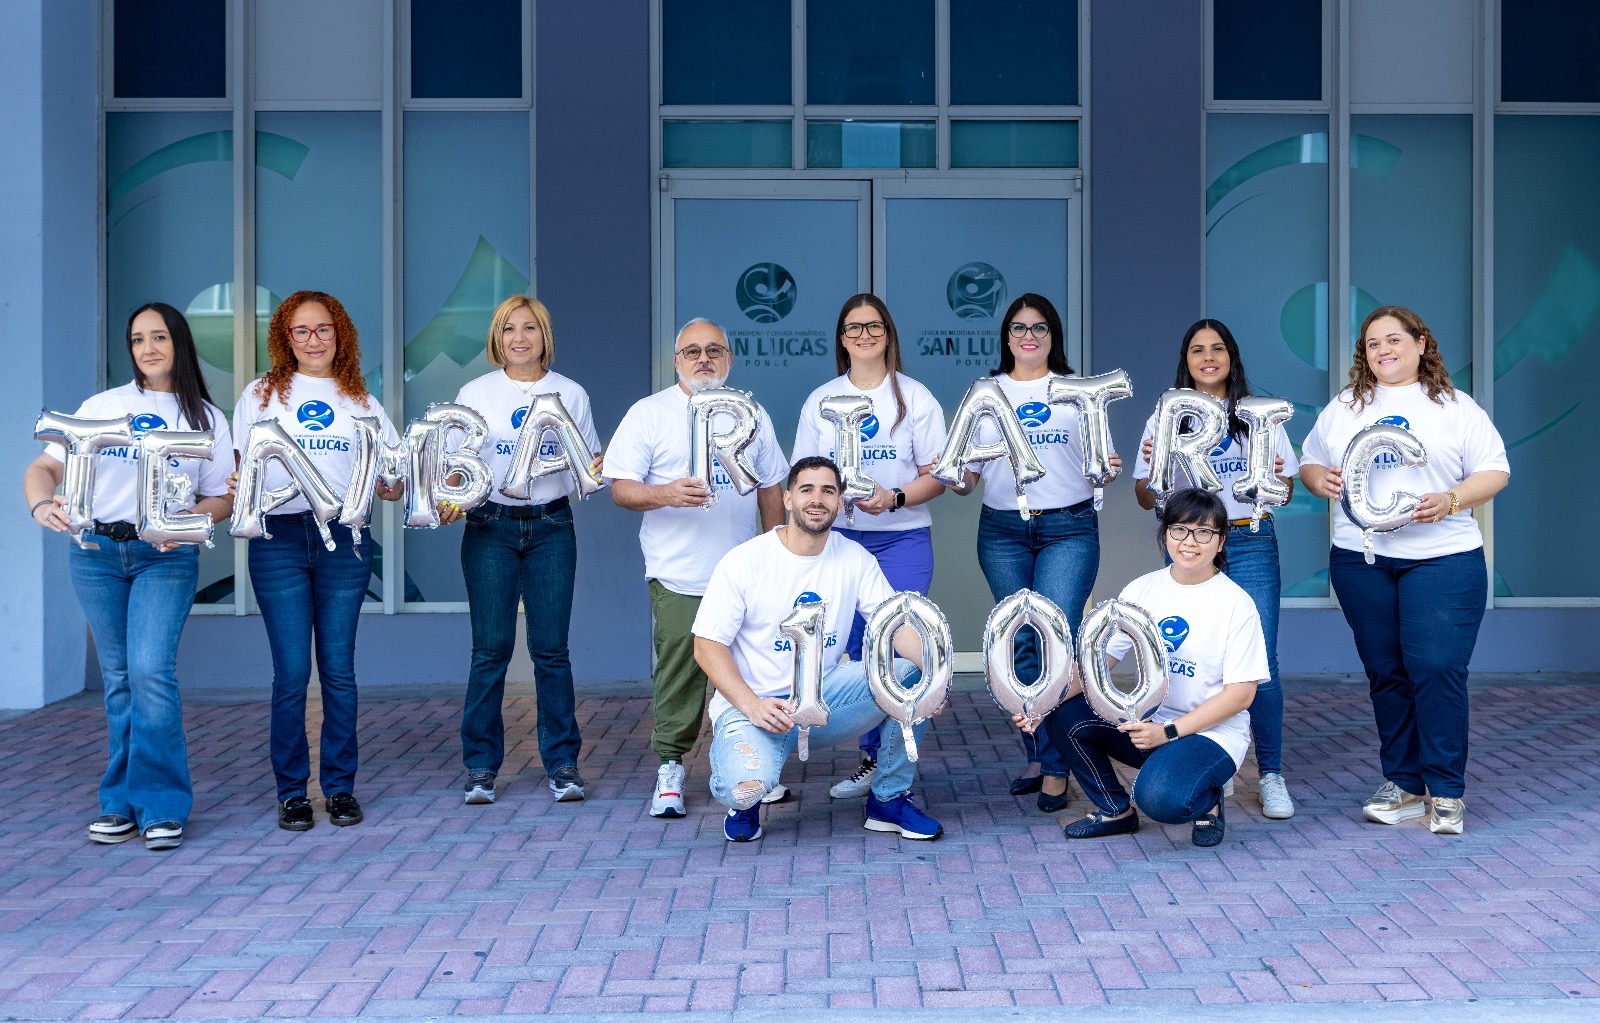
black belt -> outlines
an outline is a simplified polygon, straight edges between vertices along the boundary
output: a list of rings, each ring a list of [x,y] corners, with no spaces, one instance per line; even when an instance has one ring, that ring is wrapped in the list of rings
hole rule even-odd
[[[513,505],[493,503],[492,507],[498,509],[505,517],[516,520],[543,518],[570,507],[569,497],[563,496],[541,505]]]
[[[93,523],[92,530],[93,534],[106,537],[116,542],[127,542],[137,539],[138,535],[136,526],[132,523],[126,521],[104,522],[97,520]]]
[[[1033,517],[1042,516],[1066,512],[1076,514],[1092,509],[1093,503],[1092,499],[1087,499],[1070,506],[1045,509],[1029,509],[1028,514]]]

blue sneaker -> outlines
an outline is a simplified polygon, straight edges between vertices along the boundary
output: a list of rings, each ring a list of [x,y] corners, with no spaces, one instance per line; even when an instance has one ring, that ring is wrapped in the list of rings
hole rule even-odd
[[[760,803],[743,810],[728,809],[724,822],[724,837],[730,842],[749,842],[760,838],[763,833],[760,820]]]
[[[933,840],[942,836],[942,825],[915,806],[912,794],[909,790],[887,801],[881,801],[869,791],[866,804],[864,828],[872,831],[897,833],[903,838],[914,840]]]

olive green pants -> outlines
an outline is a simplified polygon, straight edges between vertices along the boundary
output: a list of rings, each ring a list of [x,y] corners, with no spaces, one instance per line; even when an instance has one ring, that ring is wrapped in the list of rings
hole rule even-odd
[[[707,696],[707,678],[695,659],[692,626],[702,598],[673,592],[653,578],[648,583],[653,619],[653,640],[656,660],[653,677],[653,702],[654,724],[651,737],[651,747],[663,761],[682,760],[698,739],[704,718]]]

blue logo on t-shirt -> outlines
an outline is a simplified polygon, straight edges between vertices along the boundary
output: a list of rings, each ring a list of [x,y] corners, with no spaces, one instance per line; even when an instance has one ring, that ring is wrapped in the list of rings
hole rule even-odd
[[[873,415],[869,415],[862,423],[860,429],[860,438],[862,442],[870,441],[877,434],[880,425],[877,417]]]
[[[335,417],[334,410],[325,402],[318,400],[310,400],[301,404],[296,412],[299,423],[312,432],[319,432],[331,426]]]
[[[1375,425],[1392,425],[1401,427],[1410,430],[1410,425],[1407,419],[1402,416],[1396,415],[1382,418],[1376,421]]]
[[[510,420],[513,431],[520,430],[532,405],[521,407],[513,412]]]
[[[1023,425],[1029,428],[1035,428],[1043,425],[1050,419],[1051,413],[1050,408],[1045,402],[1026,402],[1017,408],[1017,413]]]
[[[1189,626],[1184,618],[1177,616],[1171,616],[1159,621],[1159,627],[1163,640],[1169,652],[1176,652],[1186,639],[1189,633]]]
[[[816,593],[809,591],[804,591],[795,600],[792,606],[797,607],[806,604],[822,603],[822,598]]]
[[[132,417],[131,424],[134,437],[140,437],[153,430],[162,430],[167,428],[167,424],[163,418],[155,414],[140,414]]]
[[[1220,445],[1210,452],[1209,458],[1216,458],[1224,456],[1231,446],[1232,442],[1232,436],[1225,435]]]

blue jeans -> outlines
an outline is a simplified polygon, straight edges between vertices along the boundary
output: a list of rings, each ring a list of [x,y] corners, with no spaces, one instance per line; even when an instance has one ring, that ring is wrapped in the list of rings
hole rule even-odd
[[[1258,685],[1249,715],[1255,744],[1257,765],[1261,773],[1281,773],[1284,698],[1279,669],[1277,642],[1281,588],[1278,547],[1273,518],[1269,515],[1262,518],[1258,532],[1252,534],[1248,525],[1229,528],[1226,546],[1228,568],[1226,574],[1250,596],[1257,609],[1267,649],[1269,678]]]
[[[468,771],[500,772],[504,758],[503,692],[507,668],[513,655],[518,601],[523,601],[529,655],[535,667],[538,738],[542,762],[547,774],[576,764],[582,742],[575,718],[575,695],[568,643],[577,551],[571,506],[547,512],[542,505],[532,518],[511,518],[507,506],[489,502],[469,512],[460,551],[470,610],[473,647],[461,727],[464,764]]]
[[[1487,592],[1486,566],[1482,549],[1418,560],[1377,556],[1374,565],[1366,565],[1362,553],[1335,547],[1330,551],[1330,576],[1368,677],[1380,745],[1380,761],[1384,777],[1409,793],[1454,798],[1464,795],[1468,742],[1468,667],[1484,612]]]
[[[913,591],[926,596],[931,586],[934,568],[930,526],[917,529],[900,531],[866,531],[836,528],[835,532],[859,543],[874,556],[890,585],[896,592]],[[855,617],[845,649],[852,660],[860,661],[863,646],[865,619],[859,612]],[[859,747],[864,758],[876,759],[881,737],[881,726],[860,736]]]
[[[278,801],[308,794],[309,756],[305,716],[313,643],[322,698],[319,781],[323,794],[353,793],[358,763],[357,719],[358,705],[354,665],[355,634],[373,563],[373,545],[369,531],[363,530],[359,547],[352,546],[348,529],[335,529],[336,550],[326,550],[310,513],[266,516],[268,536],[251,539],[248,554],[252,583],[268,636],[274,667],[270,746]]]
[[[808,745],[813,750],[824,749],[852,741],[872,727],[883,726],[883,744],[871,787],[875,798],[886,801],[912,789],[916,766],[908,759],[900,723],[888,720],[872,696],[861,661],[842,662],[823,678],[822,695],[830,710],[829,724],[809,730]],[[799,727],[778,735],[752,724],[743,712],[730,707],[715,720],[709,759],[711,771],[710,788],[713,798],[734,809],[745,809],[754,805],[777,784],[783,766],[798,744]],[[910,661],[895,658],[896,674],[902,685],[915,684],[921,674]],[[924,720],[913,729],[919,748],[930,722]]]
[[[1056,603],[1067,617],[1074,640],[1097,575],[1100,555],[1097,514],[1088,500],[1066,509],[1022,520],[1016,511],[999,511],[984,505],[980,515],[977,546],[978,560],[996,602],[1027,587]],[[1065,762],[1043,729],[1035,736],[1023,735],[1028,761],[1039,761],[1043,773],[1056,778],[1065,774]],[[1038,678],[1041,668],[1035,631],[1026,627],[1017,633],[1014,664],[1017,676],[1026,683]]]
[[[1069,700],[1045,721],[1051,736],[1087,796],[1101,811],[1114,816],[1128,809],[1131,800],[1112,767],[1113,760],[1139,769],[1132,798],[1145,815],[1162,824],[1186,824],[1209,812],[1221,801],[1223,785],[1235,774],[1236,764],[1222,747],[1207,736],[1192,733],[1148,751],[1138,749],[1124,732],[1096,715],[1081,694]]]
[[[188,545],[164,554],[142,541],[114,542],[103,536],[94,538],[99,550],[70,547],[69,562],[72,584],[93,634],[104,685],[104,700],[108,729],[108,764],[100,786],[100,812],[128,817],[141,828],[170,820],[185,825],[193,803],[179,688],[175,670],[178,643],[194,598],[198,569],[197,548]]]

